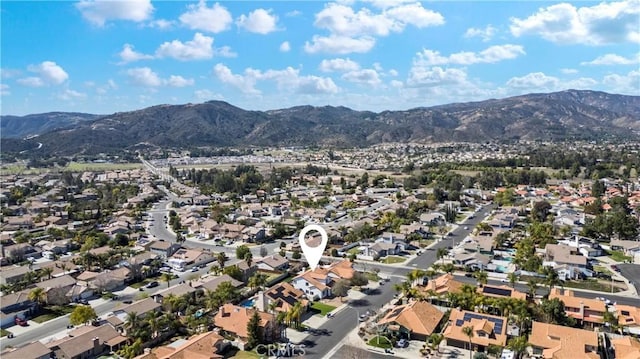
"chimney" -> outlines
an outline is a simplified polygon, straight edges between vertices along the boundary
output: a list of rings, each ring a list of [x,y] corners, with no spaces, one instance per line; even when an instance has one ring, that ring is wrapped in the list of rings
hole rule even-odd
[[[100,342],[99,337],[95,337],[94,336],[93,341],[94,354],[96,354],[100,352]]]
[[[224,305],[219,308],[219,311],[222,317],[223,316],[225,315],[225,309]]]

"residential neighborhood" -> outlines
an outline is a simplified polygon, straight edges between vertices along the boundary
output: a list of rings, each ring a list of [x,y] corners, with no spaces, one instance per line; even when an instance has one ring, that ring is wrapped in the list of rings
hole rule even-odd
[[[640,178],[551,178],[532,170],[507,171],[499,181],[488,170],[471,177],[447,170],[415,167],[430,163],[426,148],[423,159],[395,176],[379,164],[360,167],[367,158],[355,150],[334,163],[350,170],[345,172],[330,169],[323,154],[317,154],[317,165],[292,166],[289,161],[307,159],[301,152],[273,159],[279,166],[253,158],[257,167],[240,163],[226,169],[189,167],[204,162],[175,152],[167,159],[143,160],[139,168],[96,171],[3,174],[0,271],[2,358],[208,358],[300,356],[324,359],[355,347],[377,356],[408,358],[635,358],[640,356],[640,247],[639,243]],[[329,238],[318,268],[310,268],[297,237],[307,224],[321,225]],[[313,248],[320,243],[321,236],[311,232],[304,241]],[[483,148],[472,157],[482,161]],[[217,161],[228,167],[227,159]]]

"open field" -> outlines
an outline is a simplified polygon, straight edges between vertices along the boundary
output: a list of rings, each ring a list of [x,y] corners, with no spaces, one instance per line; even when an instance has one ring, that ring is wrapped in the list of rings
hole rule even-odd
[[[63,169],[74,172],[79,171],[100,171],[121,170],[125,170],[138,169],[143,167],[142,163],[87,163],[71,162]]]

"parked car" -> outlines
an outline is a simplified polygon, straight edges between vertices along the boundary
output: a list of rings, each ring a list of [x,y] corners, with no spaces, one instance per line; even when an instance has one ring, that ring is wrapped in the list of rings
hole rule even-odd
[[[617,265],[611,265],[611,267],[614,271],[619,272],[620,272],[620,270]]]
[[[199,268],[198,266],[194,266],[193,268],[192,266],[191,272],[196,272],[200,269]]]
[[[399,348],[404,348],[408,346],[408,341],[404,339],[400,339],[396,344],[396,347]]]
[[[149,282],[146,286],[146,288],[153,288],[159,286],[159,283],[156,281],[151,281],[153,282]]]
[[[123,300],[122,303],[125,304],[132,304],[132,300]]]
[[[16,317],[15,320],[15,324],[19,325],[20,326],[28,326],[28,322],[26,320],[19,317]]]

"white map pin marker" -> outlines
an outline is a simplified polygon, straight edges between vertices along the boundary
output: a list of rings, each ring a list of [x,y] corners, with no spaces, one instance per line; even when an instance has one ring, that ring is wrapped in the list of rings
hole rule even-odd
[[[320,226],[315,224],[311,224],[304,227],[299,235],[299,243],[302,250],[304,254],[306,259],[310,266],[312,271],[316,269],[322,256],[327,244],[328,240],[328,236],[326,231]],[[310,231],[316,231],[320,233],[321,237],[321,242],[319,246],[315,247],[311,247],[307,245],[305,238],[306,234]]]

